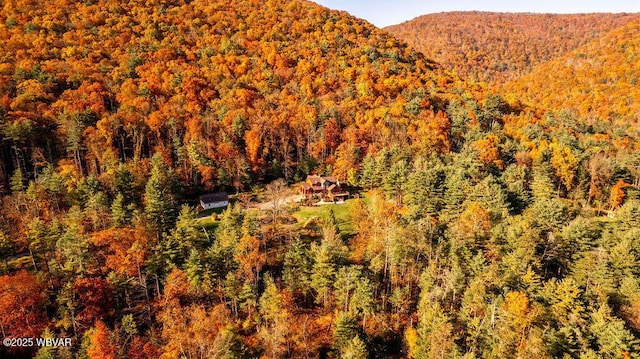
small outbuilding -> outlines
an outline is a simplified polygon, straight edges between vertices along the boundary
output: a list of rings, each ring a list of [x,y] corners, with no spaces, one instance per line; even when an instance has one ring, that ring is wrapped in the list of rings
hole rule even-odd
[[[229,203],[229,199],[227,193],[223,192],[213,193],[203,195],[199,197],[200,204],[204,210],[216,208],[226,207]]]

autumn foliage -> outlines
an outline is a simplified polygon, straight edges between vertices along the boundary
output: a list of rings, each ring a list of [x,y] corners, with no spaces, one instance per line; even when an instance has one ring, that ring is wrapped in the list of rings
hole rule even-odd
[[[73,338],[71,347],[0,348],[0,357],[128,358],[635,358],[640,350],[640,147],[635,96],[635,14],[562,16],[461,13],[424,17],[402,27],[424,26],[439,33],[423,36],[436,53],[425,56],[389,34],[345,13],[332,11],[307,1],[9,0],[0,3],[0,329],[4,337]],[[302,183],[310,173],[324,176],[324,197],[343,191],[334,203],[319,202]],[[203,210],[198,195],[225,191],[230,199],[227,208]]]
[[[450,12],[446,13],[424,15],[401,24],[390,26],[385,29],[425,54],[429,58],[456,72],[466,79],[486,82],[488,84],[503,83],[528,73],[537,66],[564,55],[594,39],[631,21],[639,19],[637,14],[545,14],[523,13],[461,12]]]

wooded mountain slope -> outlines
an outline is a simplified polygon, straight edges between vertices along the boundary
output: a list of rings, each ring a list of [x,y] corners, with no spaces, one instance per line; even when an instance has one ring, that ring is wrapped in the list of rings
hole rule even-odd
[[[501,83],[527,73],[536,66],[563,55],[597,37],[640,17],[640,14],[579,14],[573,15],[475,12],[450,12],[425,15],[401,24],[387,27],[386,30],[403,40],[446,68],[454,70],[463,78],[491,83]]]
[[[559,58],[543,64],[531,72],[504,85],[501,92],[514,94],[514,96],[532,105],[549,109],[568,109],[576,112],[582,117],[594,116],[598,119],[607,121],[620,119],[636,122],[640,113],[640,91],[638,84],[640,77],[640,21],[633,21],[597,38]]]
[[[634,123],[602,121],[567,111],[531,111],[516,98],[495,93],[483,95],[386,33],[356,18],[303,1],[208,1],[6,0],[0,12],[0,214],[0,332],[8,338],[72,338],[71,347],[0,346],[0,357],[77,359],[316,358],[627,358],[640,359],[640,138]],[[308,173],[336,176],[335,185],[308,187],[323,194],[297,204],[285,204]],[[237,192],[223,213],[196,212],[197,195],[222,190]],[[332,190],[355,195],[341,204],[316,203]]]
[[[2,145],[4,184],[8,173],[18,166],[27,174],[68,154],[76,171],[99,174],[111,171],[118,159],[141,159],[159,151],[179,169],[179,174],[193,186],[235,185],[238,189],[251,178],[282,176],[292,180],[296,166],[307,162],[299,176],[312,167],[313,158],[342,172],[366,153],[355,154],[355,148],[380,147],[400,140],[409,127],[426,126],[445,105],[438,95],[453,80],[442,73],[433,72],[434,64],[386,33],[360,20],[304,1],[208,1],[141,2],[69,1],[24,2],[15,0],[4,2],[0,18],[0,127],[4,135]],[[446,142],[433,138],[434,146],[447,147]],[[343,138],[347,140],[339,157],[336,152]],[[431,140],[414,136],[416,143]]]

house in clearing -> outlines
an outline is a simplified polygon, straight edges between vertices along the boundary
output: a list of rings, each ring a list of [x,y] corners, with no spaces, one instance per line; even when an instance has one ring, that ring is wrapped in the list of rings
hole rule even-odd
[[[303,195],[307,197],[317,197],[324,201],[336,202],[337,201],[343,201],[349,197],[349,192],[343,190],[339,181],[334,176],[328,176],[308,175],[306,181],[301,186],[300,190]]]
[[[199,201],[201,206],[205,210],[224,207],[229,204],[228,197],[227,193],[224,192],[212,193],[199,196]]]

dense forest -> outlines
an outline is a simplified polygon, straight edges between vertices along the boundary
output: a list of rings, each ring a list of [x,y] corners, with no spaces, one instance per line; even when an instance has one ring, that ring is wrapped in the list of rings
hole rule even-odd
[[[423,53],[429,58],[456,72],[466,79],[486,82],[490,84],[503,83],[528,73],[537,66],[562,56],[594,39],[598,39],[602,35],[640,18],[638,14],[544,14],[520,13],[457,12],[424,15],[398,25],[388,26],[387,30]]]
[[[640,20],[636,20],[603,35],[568,53],[563,56],[543,64],[530,72],[503,85],[501,92],[512,94],[522,101],[538,107],[568,109],[586,117],[593,117],[601,120],[631,122],[637,123],[640,112],[640,92],[637,85],[640,78],[640,68],[638,68],[638,49],[640,49]]]
[[[0,207],[0,330],[4,338],[72,338],[72,346],[0,346],[0,356],[54,358],[640,358],[640,136],[635,110],[581,111],[568,102],[535,102],[515,87],[496,91],[459,79],[453,66],[435,63],[391,35],[345,13],[332,11],[307,1],[259,0],[213,1],[4,0],[0,6]],[[344,203],[319,207],[284,203],[284,199],[309,173],[335,176],[355,196]],[[614,27],[615,49],[630,54],[617,62],[620,74],[634,71],[634,24],[622,25],[627,16],[592,15],[594,23]],[[233,192],[229,208],[203,217],[194,204],[198,195],[215,191]],[[602,37],[600,48],[593,39],[581,53],[612,52],[610,38]],[[598,28],[576,19],[576,28]]]

